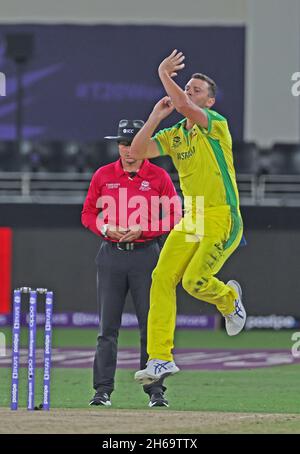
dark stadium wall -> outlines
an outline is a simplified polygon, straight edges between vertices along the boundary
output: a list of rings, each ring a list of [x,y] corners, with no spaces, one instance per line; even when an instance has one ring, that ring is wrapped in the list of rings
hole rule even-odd
[[[38,287],[45,286],[54,290],[56,297],[55,307],[57,312],[70,311],[79,311],[96,312],[96,282],[94,261],[101,239],[80,226],[80,206],[1,205],[1,225],[13,227],[13,286],[29,285]],[[225,265],[220,275],[224,280],[235,278],[241,282],[248,311],[251,315],[293,315],[300,316],[300,307],[298,303],[300,299],[299,270],[298,258],[300,254],[300,215],[299,210],[284,208],[243,207],[243,214],[245,225],[245,234],[248,245],[238,249]],[[214,308],[207,304],[198,302],[178,288],[178,313],[200,314],[213,312]],[[133,311],[129,298],[127,309]]]
[[[5,57],[5,38],[8,33],[33,33],[35,41],[35,49],[33,57],[26,65],[24,77],[24,138],[32,140],[77,140],[88,141],[101,140],[106,135],[114,133],[119,120],[123,118],[146,118],[153,105],[164,93],[157,75],[157,68],[162,58],[169,54],[175,46],[187,54],[186,68],[178,76],[177,80],[183,86],[194,72],[205,72],[217,81],[219,88],[216,109],[228,118],[234,140],[243,139],[244,92],[245,26],[201,26],[115,25],[6,25],[0,24],[0,70],[6,74],[7,82],[7,96],[0,99],[0,139],[7,140],[15,138],[15,106],[11,104],[16,92],[16,71],[14,62]],[[174,114],[162,126],[178,121],[179,117]]]

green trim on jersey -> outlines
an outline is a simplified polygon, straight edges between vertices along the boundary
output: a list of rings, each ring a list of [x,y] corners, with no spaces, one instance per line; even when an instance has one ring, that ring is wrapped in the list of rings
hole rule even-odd
[[[213,151],[219,166],[222,176],[226,194],[226,200],[228,205],[230,205],[231,213],[232,227],[230,235],[224,246],[224,249],[228,249],[232,245],[236,238],[242,226],[242,221],[237,209],[238,206],[237,199],[229,173],[223,150],[218,140],[207,137]]]
[[[207,137],[215,156],[219,166],[222,176],[225,188],[227,204],[237,208],[237,198],[233,186],[232,181],[229,174],[227,164],[225,158],[224,153],[220,144],[219,140],[213,139],[211,137]]]
[[[164,151],[161,144],[159,140],[154,137],[152,140],[154,140],[156,143],[158,147],[160,155],[163,156],[165,155]]]
[[[182,128],[182,130],[184,134],[185,137],[188,138],[189,132],[185,127],[185,126],[187,119],[188,118],[184,118],[184,119],[177,123],[175,126],[176,127],[179,129],[180,128]]]
[[[163,148],[157,136],[159,133],[163,133],[167,131],[171,131],[174,127],[175,128],[179,129],[181,125],[182,121],[179,122],[173,126],[168,128],[165,128],[157,132],[152,138],[152,140],[154,140],[158,146],[159,152],[161,156],[165,156],[168,154],[166,153],[165,153]]]
[[[234,207],[231,207],[231,215],[232,227],[230,235],[228,239],[224,245],[224,250],[228,249],[233,243],[235,241],[238,234],[241,230],[242,226],[242,220],[240,215]]]
[[[213,120],[220,121],[227,121],[226,118],[217,112],[213,110],[207,108],[203,108],[203,111],[204,109],[207,113],[209,117],[210,115],[212,122]]]
[[[208,120],[208,127],[206,128],[200,127],[202,126],[198,125],[200,129],[205,131],[206,130],[208,134],[210,134],[212,129],[212,122],[215,121],[227,121],[225,117],[224,117],[218,113],[212,110],[207,108],[203,108],[204,111],[206,112]]]
[[[208,125],[207,129],[208,135],[211,131],[212,125],[212,121],[211,116],[208,109],[202,109],[206,112],[208,121]],[[206,128],[203,128],[199,125],[198,125],[201,130],[202,131],[204,129]]]
[[[234,166],[232,156],[232,141],[226,118],[216,112],[205,109],[208,120],[208,129],[195,123],[188,131],[185,127],[187,119],[185,117],[172,127],[159,130],[153,138],[157,143],[157,147],[161,155],[169,155],[178,171],[180,186],[183,196],[187,197],[204,196],[204,206],[210,208],[227,205],[238,214],[235,221],[232,216],[232,236],[238,234],[240,223],[239,200],[238,189],[236,185]]]

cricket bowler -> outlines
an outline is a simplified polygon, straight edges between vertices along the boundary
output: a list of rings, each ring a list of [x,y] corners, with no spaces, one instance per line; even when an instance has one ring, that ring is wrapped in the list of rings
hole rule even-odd
[[[237,335],[244,327],[246,319],[246,312],[242,302],[242,292],[239,283],[233,280],[226,283],[219,280],[216,275],[241,242],[243,229],[232,151],[232,140],[226,118],[211,109],[216,101],[216,83],[206,75],[199,73],[194,73],[183,91],[173,79],[184,66],[185,55],[175,49],[159,66],[158,73],[167,95],[155,105],[146,123],[133,140],[131,150],[136,159],[154,158],[164,154],[170,156],[178,172],[181,188],[184,198],[185,215],[178,225],[169,234],[152,275],[152,284],[150,294],[150,308],[148,320],[148,330],[147,349],[149,357],[146,369],[136,372],[135,379],[142,384],[148,384],[179,371],[173,359],[172,353],[176,320],[176,287],[181,280],[184,289],[195,298],[215,305],[218,311],[224,316],[227,334],[231,336]],[[172,113],[174,108],[185,117],[171,128],[160,130],[152,137],[160,122]]]

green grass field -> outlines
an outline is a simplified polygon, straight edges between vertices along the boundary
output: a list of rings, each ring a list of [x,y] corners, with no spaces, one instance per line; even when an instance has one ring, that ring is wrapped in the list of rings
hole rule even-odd
[[[285,365],[285,366],[233,371],[183,371],[167,380],[167,397],[170,402],[170,409],[177,410],[232,412],[293,413],[300,413],[299,385],[300,365]],[[291,332],[279,332],[269,331],[245,332],[235,338],[231,338],[221,331],[216,331],[178,330],[176,336],[176,348],[202,348],[261,349],[265,348],[290,350],[292,345]],[[60,369],[52,369],[51,386],[51,408],[86,408],[89,400],[93,394],[92,383],[92,369]],[[115,409],[146,409],[148,401],[140,386],[133,381],[134,370],[126,370],[118,369],[116,377],[116,388],[111,400]],[[55,329],[53,339],[53,347],[87,347],[94,348],[97,334],[96,330],[78,329]],[[10,397],[10,369],[0,368],[0,407],[9,407]],[[134,330],[121,330],[118,346],[125,347],[138,347],[138,332]],[[20,406],[26,406],[26,369],[22,369],[20,385]],[[37,372],[37,390],[41,390],[41,381],[42,369]],[[21,345],[26,346],[27,331],[22,330]],[[6,336],[8,346],[11,340],[10,330],[2,329]],[[42,346],[42,332],[38,330],[38,345]],[[41,393],[36,399],[37,403],[41,401]]]

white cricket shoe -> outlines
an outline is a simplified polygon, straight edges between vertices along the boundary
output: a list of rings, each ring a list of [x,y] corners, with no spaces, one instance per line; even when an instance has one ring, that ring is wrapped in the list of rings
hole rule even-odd
[[[136,372],[134,377],[137,382],[143,385],[148,385],[153,383],[157,381],[162,378],[164,378],[170,375],[174,375],[176,373],[180,370],[173,361],[168,361],[157,359],[153,359],[148,361],[146,369],[142,370]]]
[[[234,303],[235,305],[235,310],[230,314],[225,316],[225,325],[227,333],[230,337],[238,334],[244,327],[246,320],[246,312],[244,307],[242,303],[242,291],[240,286],[238,282],[233,280],[231,280],[226,283],[236,291],[238,295],[238,299],[236,299]]]

